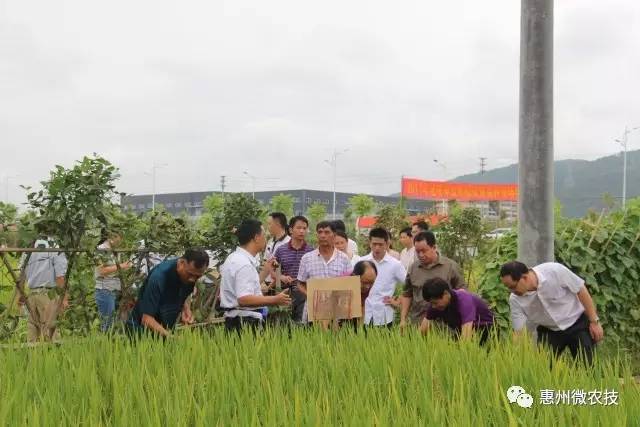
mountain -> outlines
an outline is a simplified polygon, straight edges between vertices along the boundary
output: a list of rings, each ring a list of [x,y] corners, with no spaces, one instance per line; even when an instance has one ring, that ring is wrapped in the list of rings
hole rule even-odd
[[[563,208],[563,214],[570,217],[581,217],[590,209],[601,209],[603,205],[603,195],[607,193],[614,197],[617,203],[621,202],[622,188],[623,160],[622,155],[618,154],[597,159],[592,161],[580,160],[563,160],[554,162],[555,178],[555,194],[562,204]],[[487,171],[483,174],[479,173],[461,176],[451,180],[455,182],[488,183],[513,183],[518,181],[518,164]],[[627,152],[627,199],[640,196],[640,150]]]

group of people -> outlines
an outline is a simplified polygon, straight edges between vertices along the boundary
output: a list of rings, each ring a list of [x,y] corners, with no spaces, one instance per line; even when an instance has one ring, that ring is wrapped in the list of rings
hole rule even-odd
[[[392,328],[398,309],[400,331],[415,326],[425,335],[438,324],[460,339],[468,339],[477,334],[482,345],[494,329],[495,315],[485,300],[468,290],[459,265],[439,252],[434,233],[424,221],[400,231],[398,237],[404,249],[399,253],[391,249],[392,235],[381,227],[372,228],[368,235],[369,253],[360,257],[357,245],[347,236],[343,221],[321,221],[315,227],[317,247],[308,244],[309,222],[304,216],[295,216],[288,221],[283,213],[274,212],[269,215],[267,225],[269,240],[262,223],[255,219],[244,220],[235,231],[238,242],[236,250],[228,256],[219,270],[221,277],[219,299],[226,330],[240,332],[246,328],[257,329],[264,325],[270,306],[290,306],[292,323],[302,326],[308,325],[307,284],[309,280],[355,275],[360,278],[363,316],[359,322],[366,327]],[[530,268],[517,260],[502,265],[499,278],[511,292],[509,299],[513,329],[518,336],[527,328],[536,330],[538,342],[548,345],[558,355],[568,348],[575,358],[580,354],[591,361],[595,344],[604,337],[594,303],[583,280],[561,264],[549,262]],[[189,248],[180,258],[166,260],[152,269],[140,290],[137,301],[126,322],[129,331],[149,331],[167,337],[179,319],[185,323],[194,322],[189,301],[195,284],[205,273],[210,261],[207,251]],[[66,269],[62,254],[48,255],[29,264],[26,269],[27,279],[36,306],[47,319],[47,308],[38,301],[42,292],[59,285]],[[103,331],[109,328],[111,317],[105,314],[115,308],[116,276],[118,269],[131,269],[131,264],[112,258],[96,267],[96,300],[101,313]],[[116,244],[118,236],[107,236],[101,247],[107,249]],[[43,273],[45,263],[50,263],[53,273]],[[38,333],[30,321],[30,338]]]

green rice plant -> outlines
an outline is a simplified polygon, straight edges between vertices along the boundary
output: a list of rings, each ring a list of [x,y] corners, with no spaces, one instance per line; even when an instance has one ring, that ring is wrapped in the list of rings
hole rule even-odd
[[[628,361],[623,354],[597,361],[590,369],[563,357],[551,365],[549,353],[525,340],[517,343],[506,340],[491,342],[488,348],[479,347],[475,342],[460,343],[435,333],[425,338],[415,334],[400,336],[397,331],[377,330],[355,333],[348,329],[333,333],[310,330],[271,329],[262,334],[227,335],[221,328],[210,331],[184,330],[167,341],[145,338],[133,343],[122,337],[92,336],[60,345],[21,349],[0,348],[0,425],[23,426],[77,425],[98,426],[142,425],[165,426],[371,426],[403,425],[410,426],[637,426],[640,419],[640,389],[632,377]],[[539,391],[546,390],[615,390],[618,394],[618,405],[541,405]],[[506,391],[512,384],[521,386],[534,397],[533,407],[527,409],[508,402]]]

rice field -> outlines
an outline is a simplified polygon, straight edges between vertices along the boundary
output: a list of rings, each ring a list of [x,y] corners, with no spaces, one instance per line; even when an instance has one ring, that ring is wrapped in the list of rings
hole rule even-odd
[[[397,331],[339,332],[270,330],[262,335],[227,336],[220,328],[213,331],[182,331],[167,342],[145,338],[133,344],[123,337],[96,336],[59,345],[19,349],[0,349],[0,426],[120,426],[124,425],[181,426],[445,426],[638,426],[640,422],[640,389],[631,378],[628,361],[622,355],[600,361],[589,371],[562,358],[550,366],[548,353],[528,343],[494,342],[491,350],[480,348],[474,343],[457,343],[436,334],[425,338],[416,335],[400,336]],[[540,390],[613,390],[618,393],[617,404],[575,405],[571,404],[543,405],[540,401]],[[528,409],[509,402],[505,393],[511,385],[522,386],[533,398],[533,406]]]

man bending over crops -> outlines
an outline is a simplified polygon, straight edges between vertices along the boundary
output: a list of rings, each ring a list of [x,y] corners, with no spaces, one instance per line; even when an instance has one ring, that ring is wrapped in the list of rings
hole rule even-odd
[[[255,329],[263,326],[264,320],[264,314],[263,309],[267,306],[285,306],[290,305],[291,301],[287,290],[276,295],[266,296],[262,295],[256,255],[265,249],[266,241],[261,221],[248,219],[243,221],[236,231],[239,246],[225,261],[221,268],[221,306],[224,311],[225,323],[225,330],[241,332],[244,327]],[[271,272],[273,268],[273,263],[269,262],[264,265]]]
[[[429,231],[424,231],[417,234],[414,238],[414,247],[418,260],[412,264],[407,272],[404,290],[401,299],[401,314],[400,325],[401,331],[405,329],[408,320],[414,325],[419,326],[425,316],[429,305],[423,298],[422,288],[427,279],[438,278],[443,279],[455,289],[466,288],[460,267],[456,262],[440,254],[437,249],[435,235]]]
[[[422,290],[424,300],[429,302],[430,306],[427,310],[426,316],[423,320],[420,329],[423,335],[427,334],[433,321],[438,321],[443,323],[457,336],[463,339],[469,339],[476,333],[480,335],[480,345],[484,344],[488,338],[493,324],[494,316],[487,303],[477,295],[462,289],[458,290],[452,289],[446,281],[440,278],[433,278],[426,281]]]
[[[568,347],[574,359],[582,352],[587,363],[591,364],[595,344],[603,339],[604,332],[599,320],[593,300],[582,279],[561,264],[551,262],[541,264],[530,269],[524,263],[513,261],[502,265],[500,273],[501,281],[512,291],[509,299],[513,329],[517,335],[521,334],[527,321],[537,327],[538,342],[548,345],[557,356]]]
[[[165,337],[170,335],[169,330],[173,328],[181,313],[183,323],[193,323],[193,316],[191,312],[189,298],[198,279],[203,276],[208,266],[209,260],[208,254],[204,250],[198,249],[188,249],[181,258],[164,261],[153,269],[140,290],[138,299],[131,313],[127,323],[129,330],[134,331],[148,330]]]

